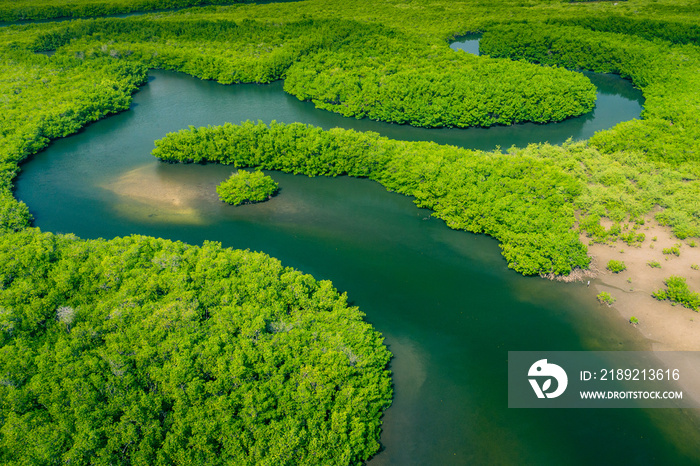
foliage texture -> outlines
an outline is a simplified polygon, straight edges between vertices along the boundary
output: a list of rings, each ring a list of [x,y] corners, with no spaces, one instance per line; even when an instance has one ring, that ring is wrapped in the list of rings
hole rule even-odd
[[[239,170],[226,180],[218,185],[216,189],[220,199],[229,204],[236,205],[260,202],[270,199],[278,190],[278,184],[270,177],[259,171],[251,172],[243,170]]]
[[[0,235],[0,460],[4,464],[270,464],[358,464],[379,449],[380,414],[390,403],[392,391],[387,365],[390,356],[379,335],[330,283],[285,267],[264,254],[222,248],[218,243],[207,242],[201,247],[140,236],[110,240],[87,241],[30,230]]]
[[[688,286],[684,277],[676,276],[672,276],[665,280],[666,290],[661,289],[651,294],[658,300],[668,300],[675,304],[677,303],[683,306],[696,311],[700,308],[700,294],[696,292],[691,291]]]

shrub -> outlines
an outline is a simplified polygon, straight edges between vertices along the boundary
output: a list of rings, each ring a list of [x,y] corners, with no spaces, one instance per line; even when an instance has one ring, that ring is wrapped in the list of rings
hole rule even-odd
[[[680,251],[679,247],[675,246],[674,246],[670,248],[663,248],[662,250],[663,254],[668,255],[672,254],[678,256],[680,256]]]
[[[260,171],[250,172],[240,169],[237,173],[233,173],[230,178],[218,185],[216,189],[220,199],[223,201],[233,205],[237,205],[260,202],[270,199],[279,189],[278,184],[270,177],[264,174]]]
[[[639,323],[639,319],[637,317],[633,316],[631,318],[630,316],[629,322],[634,325],[637,325]]]
[[[609,306],[613,304],[616,300],[617,299],[613,297],[607,292],[602,292],[596,296],[600,303],[602,304],[606,304]]]
[[[661,264],[657,261],[656,260],[652,260],[647,262],[647,265],[653,268],[661,268]]]
[[[618,273],[623,271],[626,270],[626,266],[624,262],[615,260],[610,260],[607,265],[607,269],[612,272],[614,273]]]
[[[651,295],[660,300],[668,299],[674,304],[678,303],[687,308],[697,311],[700,306],[700,294],[691,291],[688,286],[685,278],[678,276],[670,276],[665,282],[667,289],[665,290],[661,289]]]
[[[644,241],[646,237],[645,233],[641,233],[637,234],[635,231],[631,231],[627,234],[621,234],[620,239],[625,242],[628,246],[632,246],[639,247]]]

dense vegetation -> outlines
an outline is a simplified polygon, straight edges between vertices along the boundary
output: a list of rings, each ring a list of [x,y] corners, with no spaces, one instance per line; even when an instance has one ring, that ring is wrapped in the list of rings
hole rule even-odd
[[[686,16],[696,10],[689,6],[637,5],[634,16],[623,3],[612,12],[610,5],[562,6],[563,10],[540,12],[541,24],[534,8],[527,25],[497,25],[509,21],[497,11],[486,12],[473,5],[450,4],[442,12],[426,3],[419,24],[414,14],[389,3],[377,3],[370,18],[363,3],[349,2],[331,16],[321,2],[304,3],[210,8],[173,14],[122,19],[91,20],[5,28],[6,43],[16,57],[19,50],[45,51],[57,49],[56,55],[48,59],[27,54],[7,65],[9,69],[36,58],[46,62],[35,66],[37,74],[50,74],[55,64],[100,61],[179,70],[207,79],[223,82],[265,82],[286,77],[285,87],[300,97],[315,99],[317,105],[355,116],[368,115],[389,120],[425,125],[491,124],[502,118],[519,118],[512,95],[531,92],[518,84],[519,75],[532,75],[533,83],[552,78],[563,69],[520,68],[523,64],[468,56],[448,50],[441,40],[464,30],[487,30],[482,42],[482,52],[580,68],[615,71],[631,76],[647,97],[645,120],[628,122],[594,136],[593,142],[603,153],[585,158],[588,181],[576,206],[582,213],[580,224],[595,241],[608,241],[631,234],[621,228],[626,219],[637,222],[657,204],[664,209],[655,215],[661,223],[671,225],[680,238],[700,235],[700,170],[693,158],[697,151],[697,87],[695,70],[699,61],[696,44],[698,29]],[[480,86],[479,110],[473,114],[462,99],[459,119],[453,114],[457,93],[452,83],[459,83],[470,71],[497,73],[498,80],[476,74],[468,86]],[[25,225],[29,214],[6,193],[0,207],[0,215],[18,225]],[[564,101],[538,98],[553,116]],[[36,78],[18,75],[23,87],[39,87]],[[601,217],[609,217],[617,223],[607,230],[598,224]],[[578,39],[585,41],[586,46],[577,50]],[[53,96],[66,91],[51,87]],[[11,120],[26,127],[21,117]],[[581,158],[579,154],[567,154],[568,159]],[[385,91],[392,91],[380,99],[374,98]],[[305,69],[316,69],[320,74],[307,73]],[[544,44],[555,44],[555,48],[540,47]],[[500,110],[487,106],[497,102]],[[637,14],[642,6],[646,16]],[[564,98],[569,105],[576,100]]]
[[[666,290],[661,289],[651,294],[657,299],[661,301],[669,299],[668,300],[675,304],[677,303],[683,306],[696,311],[700,308],[700,294],[690,290],[685,278],[678,276],[672,276],[665,280]]]
[[[240,3],[246,0],[52,0],[48,2],[38,2],[34,0],[6,0],[0,3],[0,21],[7,21],[30,20],[72,17],[85,17],[109,15],[121,13],[180,8],[201,5],[208,5]]]
[[[680,18],[674,21],[656,19],[647,17],[641,18],[637,16],[627,16],[612,13],[604,16],[580,16],[563,19],[555,18],[547,21],[556,24],[581,26],[592,31],[599,31],[638,36],[649,40],[660,39],[676,44],[693,44],[697,45],[700,41],[700,25],[692,22],[692,18]]]
[[[135,62],[153,68],[177,70],[205,79],[212,79],[225,84],[248,82],[266,83],[282,78],[287,70],[303,56],[332,46],[362,27],[351,21],[320,21],[309,19],[272,24],[244,19],[239,21],[220,19],[215,21],[181,20],[176,17],[157,20],[147,17],[128,20],[109,19],[81,20],[36,30],[26,46],[36,51],[58,50],[59,54],[89,60],[106,56],[117,61]]]
[[[615,0],[562,0],[571,3],[580,3],[598,1],[617,1]],[[626,0],[619,0],[622,1],[628,1]]]
[[[694,213],[699,206],[693,193],[700,193],[698,183],[689,183],[689,174],[659,167],[638,154],[626,155],[624,166],[615,154],[605,154],[579,143],[562,146],[532,145],[524,149],[511,149],[508,154],[477,152],[429,143],[392,141],[374,134],[334,129],[326,132],[302,125],[258,124],[247,123],[240,126],[226,125],[220,127],[183,130],[157,142],[154,155],[169,161],[199,162],[212,161],[243,167],[260,167],[310,175],[351,175],[374,179],[393,191],[415,196],[417,205],[430,208],[452,228],[489,234],[499,239],[509,266],[524,274],[566,274],[576,267],[586,268],[589,262],[573,228],[576,222],[575,211],[579,211],[579,226],[595,241],[608,241],[619,238],[633,246],[645,238],[637,229],[645,223],[643,217],[656,203],[668,208],[656,218],[668,220],[679,237],[698,236],[700,219]],[[631,223],[616,223],[606,230],[599,223],[603,215],[621,222],[631,216]]]
[[[675,234],[680,238],[700,235],[700,96],[700,52],[696,45],[686,45],[697,41],[697,26],[679,34],[674,22],[667,30],[665,21],[650,21],[634,35],[600,32],[608,30],[626,30],[621,24],[639,24],[639,20],[579,20],[580,24],[595,23],[597,32],[580,27],[513,25],[495,27],[483,36],[481,43],[483,51],[494,56],[506,56],[548,64],[558,64],[573,68],[607,72],[616,72],[628,77],[643,90],[646,101],[642,119],[622,123],[610,130],[598,132],[589,143],[601,151],[600,163],[591,159],[588,169],[594,182],[585,201],[581,225],[595,240],[604,241],[611,238],[622,238],[625,234],[618,223],[607,231],[598,224],[600,217],[606,216],[618,222],[628,219],[638,221],[657,205],[664,209],[655,216],[660,223],[672,226]]]
[[[370,16],[362,2],[348,2],[332,13],[320,2],[210,8],[167,15],[81,21],[4,28],[8,73],[34,66],[35,74],[21,72],[2,84],[41,89],[35,75],[50,75],[58,64],[66,74],[80,62],[87,68],[99,62],[180,70],[200,77],[224,82],[265,82],[286,77],[285,87],[299,97],[315,99],[317,105],[352,115],[362,115],[423,125],[491,124],[502,118],[519,118],[511,94],[531,92],[518,84],[519,75],[530,75],[535,82],[552,78],[563,69],[521,68],[521,63],[492,60],[449,51],[442,41],[456,33],[471,30],[487,30],[482,42],[482,52],[567,66],[620,72],[630,76],[643,90],[647,98],[645,120],[628,122],[594,136],[593,143],[603,153],[549,151],[539,157],[568,169],[576,158],[584,165],[586,182],[574,206],[582,212],[578,224],[597,242],[629,237],[632,232],[623,228],[624,221],[639,222],[656,204],[663,208],[656,216],[661,223],[671,225],[680,238],[700,235],[700,169],[694,159],[697,149],[698,84],[696,75],[698,27],[687,16],[698,10],[681,2],[670,9],[653,3],[634,4],[635,11],[622,3],[613,10],[608,4],[561,6],[562,10],[528,10],[529,23],[516,25],[500,13],[519,7],[504,1],[503,10],[485,11],[476,6],[456,3],[435,8],[426,3],[419,23],[414,13],[390,3],[376,3]],[[474,114],[461,101],[462,114],[458,119],[453,113],[455,87],[470,70],[498,74],[484,89],[484,75],[478,75],[467,86],[479,86],[481,108]],[[13,201],[9,191],[3,190],[0,211],[4,227],[21,228],[29,218],[26,207]],[[9,135],[14,136],[14,125],[22,126],[22,140],[35,138],[41,131],[30,121],[12,117]],[[553,116],[562,102],[539,98]],[[17,157],[14,153],[2,176],[13,178]],[[21,96],[8,92],[7,104],[21,108]],[[57,49],[56,55],[48,58],[20,50],[44,51]],[[75,91],[53,86],[41,91],[55,95]],[[79,100],[63,99],[61,104],[79,107],[72,111],[81,114]],[[617,223],[605,230],[598,220],[607,216]],[[391,92],[379,100],[374,93],[389,90],[388,82],[396,83]],[[31,112],[39,118],[53,106]],[[143,80],[130,73],[131,86]],[[401,101],[392,98],[409,90]],[[321,74],[305,73],[308,66]],[[19,153],[33,153],[40,145]],[[587,45],[578,50],[578,39]],[[120,91],[128,104],[128,92]],[[489,107],[495,101],[501,110]],[[576,100],[564,98],[569,105]]]
[[[194,162],[217,162],[242,167],[257,167],[313,176],[331,176],[346,175],[369,178],[378,181],[392,191],[414,196],[418,206],[430,208],[452,228],[480,233],[484,232],[498,238],[510,267],[524,274],[549,273],[567,274],[575,267],[586,267],[590,261],[573,228],[575,222],[573,201],[583,188],[577,179],[556,165],[549,164],[534,155],[540,148],[534,147],[511,155],[481,153],[433,143],[393,141],[373,133],[363,133],[337,128],[327,131],[298,123],[286,125],[273,122],[269,127],[262,123],[247,122],[243,124],[182,130],[157,141],[153,154],[165,161]]]
[[[217,193],[222,201],[234,205],[261,202],[269,199],[279,190],[279,186],[270,176],[264,175],[261,171],[250,172],[243,170],[239,170],[232,174],[228,179],[218,185],[216,189]]]
[[[369,26],[346,20],[305,20],[275,24],[249,20],[204,22],[136,18],[129,21],[112,19],[80,21],[58,26],[40,34],[31,46],[36,50],[49,50],[68,45],[61,53],[88,58],[103,56],[144,63],[151,67],[173,69],[224,83],[245,82],[267,82],[285,77],[285,90],[303,100],[312,100],[317,107],[352,116],[420,126],[487,126],[528,121],[542,122],[557,121],[592,111],[596,96],[594,87],[585,76],[559,68],[547,68],[502,60],[480,59],[442,47],[436,48],[424,40],[376,26]]]
[[[304,57],[287,71],[284,90],[303,100],[311,100],[318,107],[351,116],[426,127],[452,126],[457,127],[488,126],[529,121],[539,122],[558,121],[593,110],[596,95],[594,86],[582,75],[559,68],[535,68],[524,62],[515,63],[478,57],[445,49],[433,50],[418,42],[393,34],[388,37],[365,36],[349,41],[345,45]]]
[[[381,412],[390,404],[392,389],[387,365],[389,356],[380,336],[327,280],[319,282],[261,253],[224,249],[217,243],[206,243],[200,247],[141,236],[89,241],[30,230],[0,236],[0,462],[8,464],[357,464],[377,451]]]
[[[580,27],[549,26],[545,28],[528,25],[509,25],[494,28],[483,35],[481,46],[485,53],[495,56],[525,59],[539,63],[562,65],[568,68],[617,73],[629,78],[644,91],[646,101],[642,120],[621,123],[612,130],[599,133],[591,139],[591,144],[607,153],[623,150],[636,150],[644,152],[649,159],[679,164],[687,161],[700,162],[700,123],[697,110],[700,106],[700,96],[697,91],[700,87],[700,56],[696,46],[676,45],[658,40],[653,41],[624,34],[591,31]]]

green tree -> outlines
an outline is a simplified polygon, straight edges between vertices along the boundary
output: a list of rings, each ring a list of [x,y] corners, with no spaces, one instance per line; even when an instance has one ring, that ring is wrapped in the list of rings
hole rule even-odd
[[[278,184],[270,177],[259,171],[250,172],[243,170],[239,170],[232,174],[228,179],[217,186],[216,190],[221,200],[229,204],[236,205],[266,201],[276,194],[279,189]]]

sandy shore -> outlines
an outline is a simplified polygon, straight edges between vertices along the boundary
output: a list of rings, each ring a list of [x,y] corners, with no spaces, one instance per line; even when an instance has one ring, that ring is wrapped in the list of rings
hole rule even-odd
[[[639,319],[636,329],[651,343],[651,348],[662,363],[680,369],[683,376],[679,382],[685,393],[700,403],[700,353],[685,353],[682,358],[669,356],[665,351],[700,351],[700,313],[668,301],[659,301],[651,296],[652,292],[666,288],[663,281],[673,275],[684,277],[692,291],[700,291],[700,271],[692,269],[691,265],[700,264],[700,241],[696,239],[697,247],[690,247],[692,239],[680,240],[672,235],[670,228],[661,226],[654,220],[648,220],[638,231],[645,234],[645,239],[639,246],[629,246],[620,240],[612,244],[588,244],[590,240],[582,235],[581,241],[588,245],[588,251],[592,259],[592,277],[583,277],[584,282],[590,279],[590,296],[593,301],[602,290],[610,293],[616,300],[612,306],[627,323],[633,315]],[[608,260],[624,261],[627,269],[617,274],[606,270]],[[662,249],[671,247],[680,243],[680,256],[662,253]],[[662,267],[657,268],[647,265],[651,261],[657,261]]]
[[[700,351],[700,313],[666,301],[661,302],[652,297],[651,293],[660,289],[665,289],[664,280],[673,275],[685,277],[691,291],[700,291],[700,272],[690,267],[694,264],[700,265],[700,242],[696,238],[697,248],[689,245],[693,239],[679,240],[672,235],[670,228],[661,226],[651,219],[637,231],[645,234],[645,239],[639,246],[629,246],[620,240],[611,245],[601,244],[588,245],[589,255],[593,258],[592,267],[594,274],[590,286],[592,299],[603,290],[610,293],[616,300],[613,306],[627,322],[633,315],[639,319],[638,330],[646,338],[652,341],[654,350],[661,351]],[[607,262],[612,259],[623,261],[627,267],[625,271],[615,274],[606,269]],[[668,248],[680,243],[680,256],[662,253],[662,248]],[[657,261],[662,267],[654,268],[647,265],[651,261]],[[590,240],[583,235],[582,240],[586,245]]]

